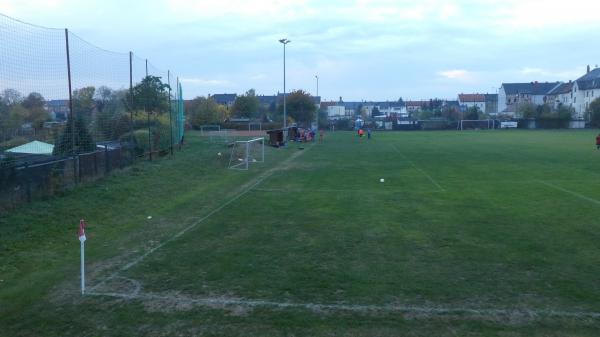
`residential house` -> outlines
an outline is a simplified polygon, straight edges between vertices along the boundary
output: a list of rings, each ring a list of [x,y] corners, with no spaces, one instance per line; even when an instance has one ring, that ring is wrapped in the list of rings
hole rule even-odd
[[[464,111],[471,108],[477,108],[478,111],[485,112],[486,110],[486,102],[485,95],[476,93],[474,94],[459,94],[458,97],[459,104],[462,110]]]
[[[424,108],[428,106],[429,102],[421,100],[422,101],[405,101],[405,105],[406,107],[407,113],[412,114],[410,113],[418,112],[422,111]]]
[[[486,94],[484,95],[485,99],[485,108],[484,112],[489,115],[495,115],[498,111],[498,94]]]
[[[571,81],[560,85],[553,89],[548,93],[546,102],[551,105],[552,109],[556,109],[561,106],[573,107],[573,87],[574,83]],[[574,116],[575,119],[580,119],[576,116]]]
[[[503,83],[499,89],[498,100],[498,113],[510,115],[514,116],[518,110],[518,108],[521,104],[530,103],[537,105],[541,105],[546,103],[550,92],[562,84],[562,82],[545,82],[543,83],[535,81],[537,82],[523,83]]]
[[[597,67],[591,71],[589,66],[586,74],[575,81],[572,88],[573,98],[572,104],[575,110],[576,118],[581,119],[590,120],[589,111],[589,104],[594,100],[600,96],[600,68]]]
[[[45,108],[53,121],[65,121],[68,116],[70,111],[69,104],[69,100],[48,100],[45,104]]]
[[[217,104],[223,105],[229,108],[234,104],[236,97],[237,99],[237,94],[215,94],[213,95],[209,95],[209,98],[213,99]]]

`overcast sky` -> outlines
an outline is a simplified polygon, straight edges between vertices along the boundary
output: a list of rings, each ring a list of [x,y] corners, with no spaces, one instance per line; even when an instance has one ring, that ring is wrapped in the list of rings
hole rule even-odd
[[[432,98],[454,98],[461,92],[495,92],[502,82],[572,80],[584,74],[586,66],[600,64],[600,1],[586,0],[500,0],[462,1],[428,0],[422,1],[382,0],[330,1],[291,0],[282,1],[240,0],[201,1],[181,0],[147,1],[0,0],[0,13],[28,22],[49,27],[68,28],[80,37],[102,48],[122,52],[134,51],[137,55],[148,58],[157,67],[171,70],[180,76],[186,98],[217,93],[243,92],[254,87],[259,94],[272,94],[283,90],[283,49],[278,40],[285,37],[292,41],[287,47],[287,89],[304,89],[314,94],[316,90],[315,74],[319,76],[319,93],[324,99],[365,100],[387,100]]]

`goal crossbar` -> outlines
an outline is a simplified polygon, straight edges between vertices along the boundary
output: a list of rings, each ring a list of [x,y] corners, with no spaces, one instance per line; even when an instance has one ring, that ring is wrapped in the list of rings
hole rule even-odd
[[[260,163],[264,162],[265,154],[265,137],[255,138],[248,140],[241,140],[233,142],[229,163],[229,169],[248,170],[250,163]]]
[[[494,129],[495,129],[495,120],[491,119],[485,119],[483,120],[460,120],[460,122],[457,126],[457,130],[464,130],[464,123],[470,123],[477,124],[481,126],[481,128]]]

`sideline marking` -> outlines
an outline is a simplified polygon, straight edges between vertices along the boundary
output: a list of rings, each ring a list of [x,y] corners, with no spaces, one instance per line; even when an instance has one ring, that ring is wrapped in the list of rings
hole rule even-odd
[[[180,237],[190,230],[194,228],[204,221],[239,199],[271,176],[276,171],[301,155],[307,151],[300,151],[295,153],[274,167],[255,178],[253,182],[251,181],[248,187],[242,189],[238,194],[200,218],[181,230],[171,237],[154,247],[117,270],[94,286],[90,288],[91,292],[103,285],[107,282],[118,277],[120,273],[129,269],[139,263],[154,252]],[[307,150],[313,147],[311,145]]]
[[[396,146],[397,145],[392,145],[392,146],[396,152],[402,156],[404,160],[408,162],[412,167],[418,171],[423,175],[429,179],[431,183],[435,185],[441,192],[446,192],[446,190],[435,180],[428,174],[423,170],[418,167],[399,150]]]
[[[540,180],[536,180],[536,182],[566,193],[571,194],[571,195],[581,199],[584,200],[591,202],[595,204],[600,205],[600,201],[597,200],[592,198],[587,197],[583,195],[563,188],[545,181]]]
[[[428,306],[409,305],[405,306],[395,305],[332,304],[297,302],[282,302],[266,300],[257,300],[229,297],[225,296],[219,297],[203,297],[169,296],[152,293],[141,294],[137,293],[130,294],[110,292],[89,292],[88,295],[110,297],[131,300],[156,300],[179,304],[184,303],[205,306],[221,306],[269,307],[280,309],[303,309],[315,311],[345,311],[362,313],[375,312],[387,312],[410,313],[428,315],[462,315],[486,319],[490,317],[495,318],[504,318],[508,319],[520,316],[535,319],[541,317],[551,317],[574,318],[578,319],[585,318],[600,319],[600,312],[594,312],[542,309],[530,309],[526,308],[516,309],[500,308],[502,309],[458,307]]]

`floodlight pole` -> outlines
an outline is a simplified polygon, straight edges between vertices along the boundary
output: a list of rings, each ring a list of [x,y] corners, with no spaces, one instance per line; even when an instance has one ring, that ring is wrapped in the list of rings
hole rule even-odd
[[[283,82],[284,86],[283,99],[283,119],[284,139],[284,143],[287,143],[287,120],[286,99],[286,45],[291,42],[291,41],[285,38],[284,39],[280,39],[279,42],[283,44],[283,76],[284,80]]]
[[[318,126],[319,118],[320,102],[320,98],[319,100],[319,108],[317,108],[316,112],[315,116],[316,114],[315,120],[316,124],[315,124],[317,132],[319,129],[319,124]],[[317,75],[315,75],[316,81],[316,98],[320,97],[319,96],[319,76]]]

